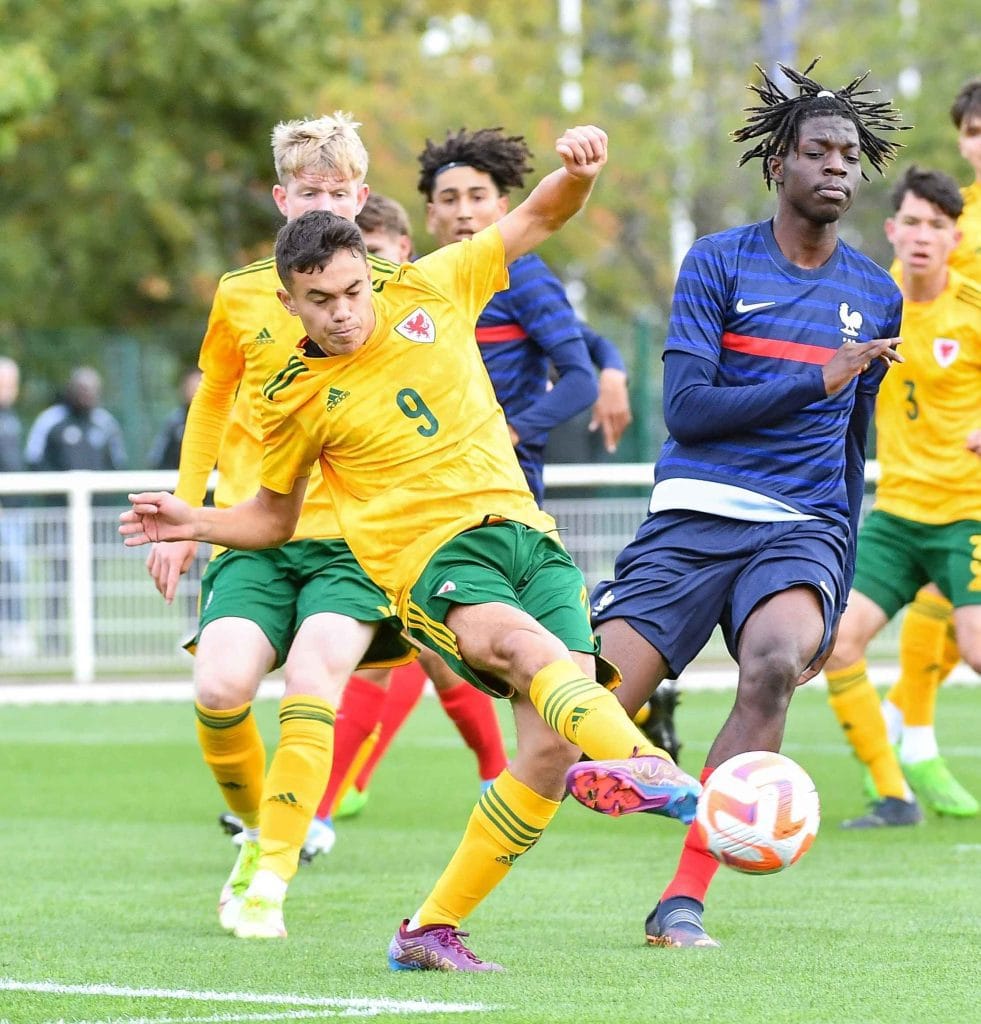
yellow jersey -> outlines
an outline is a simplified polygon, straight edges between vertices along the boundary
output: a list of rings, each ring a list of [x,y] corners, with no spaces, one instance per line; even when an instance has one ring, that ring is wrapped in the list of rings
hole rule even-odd
[[[905,300],[901,326],[903,363],[892,366],[880,386],[875,415],[878,460],[881,474],[876,493],[875,508],[924,524],[942,524],[967,519],[981,519],[981,458],[964,448],[968,433],[981,427],[981,285],[951,270],[944,290],[934,301],[919,303]],[[901,285],[901,272],[893,275]]]
[[[253,497],[258,491],[263,448],[262,430],[255,407],[264,381],[284,364],[295,349],[298,322],[282,305],[276,294],[280,284],[273,258],[266,258],[225,274],[219,282],[199,356],[199,366],[205,377],[189,413],[183,440],[176,494],[194,506],[204,501],[208,477],[216,463],[219,477],[214,498],[217,507],[228,507]],[[325,483],[311,480],[293,539],[336,538],[341,533]],[[373,280],[383,280],[398,268],[387,261],[368,256]]]
[[[962,239],[950,257],[949,264],[960,273],[981,283],[981,182],[977,181],[961,190],[964,201],[964,207],[956,225],[962,234]]]
[[[508,286],[502,238],[495,224],[467,240],[444,247],[412,264],[405,264],[372,293],[376,324],[365,344],[350,354],[326,356],[310,341],[263,387],[266,450],[262,462],[261,484],[283,494],[318,461],[336,510],[344,538],[368,575],[406,610],[408,591],[439,547],[463,531],[489,521],[508,518],[545,532],[555,530],[554,520],[537,507],[516,458],[503,413],[489,380],[474,334],[477,318],[492,294]]]

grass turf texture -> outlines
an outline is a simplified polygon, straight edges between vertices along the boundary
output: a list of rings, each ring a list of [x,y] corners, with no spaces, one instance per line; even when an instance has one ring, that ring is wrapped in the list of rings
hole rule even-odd
[[[848,754],[819,687],[796,694],[783,750],[810,771],[822,796],[823,825],[814,847],[800,863],[781,875],[751,878],[721,868],[709,897],[706,926],[725,946],[719,951],[661,950],[644,946],[643,921],[673,870],[684,832],[680,824],[649,816],[611,820],[566,803],[539,847],[521,859],[500,889],[467,922],[477,954],[506,964],[507,974],[478,976],[389,972],[384,951],[398,920],[414,911],[455,846],[476,795],[475,765],[435,701],[423,701],[373,781],[371,800],[360,818],[342,823],[334,852],[299,871],[286,902],[287,942],[236,941],[219,930],[215,910],[217,894],[235,853],[215,824],[222,804],[195,747],[192,708],[176,704],[0,708],[0,813],[3,857],[0,908],[0,1022],[307,1020],[350,1015],[344,1007],[131,994],[126,996],[13,990],[12,983],[49,981],[61,985],[423,1001],[490,1006],[481,1012],[371,1013],[372,1019],[520,1022],[845,1022],[930,1022],[973,1019],[977,1011],[976,966],[981,940],[981,820],[929,819],[924,827],[858,834],[841,831],[839,821],[862,811],[859,765]],[[941,693],[939,734],[953,770],[976,794],[981,788],[981,691],[955,686]],[[731,693],[687,693],[678,714],[684,766],[695,773],[731,702]],[[262,701],[257,711],[270,745],[275,735],[275,704]]]

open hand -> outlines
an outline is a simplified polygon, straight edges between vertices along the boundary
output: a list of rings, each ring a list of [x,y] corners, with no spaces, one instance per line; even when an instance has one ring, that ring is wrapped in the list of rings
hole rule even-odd
[[[124,545],[130,547],[156,542],[194,539],[191,527],[194,509],[185,502],[168,492],[143,492],[128,495],[132,508],[119,516],[119,532],[124,538]]]

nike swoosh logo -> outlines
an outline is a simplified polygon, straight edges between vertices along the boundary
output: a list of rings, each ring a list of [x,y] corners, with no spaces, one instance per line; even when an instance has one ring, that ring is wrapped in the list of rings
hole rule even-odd
[[[769,301],[749,303],[740,298],[735,305],[736,312],[743,313],[776,305],[776,301]]]

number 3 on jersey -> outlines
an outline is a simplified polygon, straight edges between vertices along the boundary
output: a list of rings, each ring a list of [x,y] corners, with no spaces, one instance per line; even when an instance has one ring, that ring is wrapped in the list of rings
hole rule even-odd
[[[430,437],[436,434],[440,423],[421,397],[414,389],[404,388],[396,395],[396,403],[403,414],[410,419],[421,419],[425,421],[416,427],[417,432],[424,437]]]
[[[906,415],[909,420],[916,420],[919,415],[919,407],[915,392],[915,382],[910,380],[903,380],[906,390]]]

